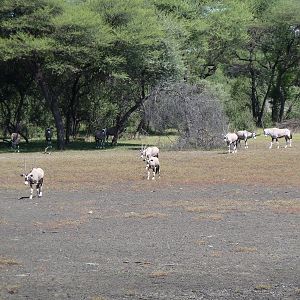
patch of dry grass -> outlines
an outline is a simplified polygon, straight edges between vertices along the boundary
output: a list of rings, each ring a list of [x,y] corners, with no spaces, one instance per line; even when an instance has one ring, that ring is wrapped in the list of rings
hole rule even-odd
[[[300,199],[294,199],[290,200],[270,200],[266,202],[266,206],[272,210],[277,213],[282,213],[299,214],[300,212]]]
[[[15,260],[10,258],[0,257],[0,267],[7,266],[20,265],[20,263],[19,262]]]
[[[184,210],[187,212],[196,214],[193,220],[204,221],[220,221],[224,220],[224,215],[234,212],[242,212],[240,213],[252,212],[264,209],[271,210],[276,213],[281,213],[300,214],[300,199],[285,200],[281,200],[253,201],[221,199],[211,199],[207,200],[203,199],[198,200],[175,201],[169,201],[161,203],[161,207],[170,208],[179,208]]]
[[[136,291],[131,289],[132,290],[126,290],[125,292],[125,296],[129,297],[133,297],[137,295]]]
[[[224,214],[231,212],[248,212],[257,210],[257,204],[252,201],[229,200],[219,199],[212,199],[208,201],[201,200],[197,201],[189,201],[186,206],[182,205],[183,209],[191,213],[195,213],[200,214],[194,219],[203,220],[220,221],[224,219]]]
[[[18,285],[3,285],[5,286],[0,286],[0,290],[5,291],[9,294],[12,295],[17,294],[20,288],[20,286]],[[0,299],[2,299],[1,297]]]
[[[86,222],[87,222],[88,218],[85,216],[84,216],[77,219],[64,219],[46,222],[45,223],[39,222],[34,222],[33,225],[37,227],[42,228],[46,230],[54,230],[58,229],[71,228],[78,227]]]
[[[164,271],[153,271],[150,275],[151,278],[162,278],[168,276],[169,273]]]
[[[4,219],[0,219],[0,225],[6,225],[9,223]]]
[[[27,171],[33,166],[42,167],[45,171],[45,196],[48,189],[57,190],[82,190],[82,189],[99,191],[104,190],[112,186],[129,186],[133,188],[152,188],[156,186],[185,185],[195,185],[200,186],[214,184],[238,184],[242,185],[261,184],[267,187],[280,186],[300,186],[300,172],[294,172],[300,169],[300,147],[295,146],[289,149],[268,149],[269,139],[259,136],[256,141],[252,140],[248,150],[240,148],[237,154],[227,154],[225,144],[224,149],[211,151],[166,151],[162,149],[160,157],[161,165],[161,179],[154,182],[146,180],[145,164],[139,157],[139,151],[119,148],[95,151],[66,151],[62,152],[54,151],[51,156],[40,153],[0,153],[1,165],[0,188],[17,189],[28,192],[28,187],[24,186],[23,181],[19,174],[24,172],[24,159],[26,159]]]
[[[220,214],[211,214],[207,215],[201,215],[194,218],[194,220],[203,221],[221,221],[225,218],[222,217],[224,216]]]
[[[212,257],[218,258],[222,257],[222,252],[220,251],[215,250],[211,252],[210,255]]]
[[[208,207],[204,207],[204,205],[202,206],[195,206],[197,207],[193,206],[195,207],[189,206],[185,207],[185,210],[189,212],[198,213],[204,213],[210,210],[209,209]]]
[[[196,244],[201,246],[206,244],[206,241],[204,240],[198,240],[197,239]]]
[[[239,246],[241,247],[237,247],[233,250],[236,252],[241,253],[252,253],[257,252],[257,248],[255,247],[243,247]]]
[[[163,218],[167,217],[167,214],[162,213],[158,212],[128,212],[124,214],[125,218],[139,218],[143,219],[156,218]]]
[[[260,285],[256,285],[254,289],[258,291],[270,290],[272,287],[271,285],[267,284],[258,284]]]

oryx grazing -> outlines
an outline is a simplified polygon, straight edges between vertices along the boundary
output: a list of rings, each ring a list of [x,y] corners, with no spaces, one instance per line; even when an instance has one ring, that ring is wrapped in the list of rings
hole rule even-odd
[[[279,143],[278,138],[280,138],[284,137],[286,141],[285,149],[286,148],[287,148],[289,143],[290,148],[292,145],[292,134],[290,130],[286,128],[282,129],[274,128],[268,128],[264,129],[264,134],[265,136],[269,136],[272,138],[271,143],[269,147],[269,149],[271,149],[273,145],[274,140],[276,140],[277,144],[277,148],[279,149]]]
[[[96,148],[102,148],[102,150],[105,146],[105,143],[107,134],[107,130],[108,129],[104,128],[100,130],[96,130],[95,135]]]
[[[236,153],[237,152],[237,148],[238,136],[236,133],[228,133],[224,136],[224,140],[227,144],[228,148],[228,153],[230,153],[231,147],[232,145],[233,151],[232,149],[232,153]]]
[[[245,144],[245,149],[248,149],[248,142],[247,142],[249,138],[257,139],[256,138],[256,133],[254,132],[250,132],[246,130],[241,130],[243,131],[237,131],[236,133],[238,137],[238,142],[239,144],[241,140],[244,140]]]
[[[157,157],[158,159],[159,153],[159,148],[155,146],[151,147],[146,147],[142,146],[140,151],[141,157],[144,161],[151,157]]]
[[[34,168],[27,174],[21,174],[25,179],[24,183],[27,185],[29,184],[31,189],[31,193],[29,198],[32,199],[33,197],[33,185],[36,185],[37,196],[40,197],[42,197],[42,190],[44,177],[44,173],[43,169],[39,168]]]
[[[11,136],[11,148],[15,150],[14,151],[19,153],[20,152],[19,149],[19,144],[21,139],[21,135],[18,133],[12,133]]]
[[[148,157],[146,160],[147,179],[148,181],[150,178],[150,174],[152,169],[152,180],[155,180],[155,175],[158,174],[159,179],[160,177],[160,166],[159,159],[156,157]]]

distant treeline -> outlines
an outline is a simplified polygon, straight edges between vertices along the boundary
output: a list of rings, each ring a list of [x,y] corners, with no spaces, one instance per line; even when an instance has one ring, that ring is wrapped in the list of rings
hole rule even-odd
[[[215,143],[207,133],[216,120],[223,120],[213,127],[214,133],[224,130],[224,123],[230,129],[249,129],[300,117],[300,1],[296,0],[123,0],[38,0],[2,0],[0,7],[0,124],[3,137],[14,131],[20,131],[26,137],[49,126],[53,126],[57,135],[57,147],[61,149],[84,128],[87,133],[93,134],[96,129],[107,127],[117,128],[115,139],[129,126],[137,131],[159,131],[171,128],[177,128],[185,145],[207,143],[211,145]],[[201,103],[206,100],[215,101],[215,105],[197,105],[197,92]],[[158,99],[156,95],[168,95],[169,103]],[[201,131],[196,123],[190,123],[197,118],[202,118]],[[178,118],[171,117],[166,111],[178,112]],[[157,105],[164,107],[162,115]],[[215,109],[217,114],[211,113]]]

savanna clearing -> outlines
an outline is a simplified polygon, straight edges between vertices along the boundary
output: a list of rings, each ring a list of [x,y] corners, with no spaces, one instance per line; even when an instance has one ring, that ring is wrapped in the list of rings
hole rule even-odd
[[[0,299],[91,299],[96,300],[133,299],[297,299],[300,295],[299,239],[300,189],[300,138],[296,135],[292,148],[283,149],[284,141],[280,141],[281,149],[268,149],[269,139],[261,136],[249,142],[249,149],[239,148],[237,154],[228,154],[226,148],[213,151],[160,151],[161,179],[147,181],[144,162],[140,160],[138,147],[120,147],[103,150],[82,150],[59,152],[54,151],[51,155],[39,153],[0,153],[0,198]],[[34,165],[45,169],[44,193],[42,198],[26,198],[30,192],[19,175],[24,171],[24,160],[27,170]]]

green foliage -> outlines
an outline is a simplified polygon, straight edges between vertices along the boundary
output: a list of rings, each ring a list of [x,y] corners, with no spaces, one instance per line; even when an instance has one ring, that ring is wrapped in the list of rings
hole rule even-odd
[[[297,117],[299,105],[299,82],[300,40],[297,30],[300,25],[300,2],[296,0],[229,0],[225,1],[211,0],[55,0],[2,0],[0,7],[0,65],[2,73],[0,77],[0,124],[24,122],[30,130],[35,126],[53,122],[54,115],[52,101],[57,102],[56,115],[61,114],[64,126],[78,131],[81,125],[90,130],[98,126],[112,126],[119,122],[132,126],[139,123],[141,105],[154,90],[168,82],[184,82],[197,85],[202,79],[208,79],[220,92],[231,96],[223,101],[232,129],[252,129],[261,117],[269,118],[265,105],[271,100],[272,120],[276,121],[282,117]],[[47,87],[48,101],[44,101],[45,96],[36,75],[43,75],[43,84]],[[256,114],[253,108],[256,104]]]
[[[246,78],[239,78],[232,81],[230,85],[231,89],[230,93],[231,97],[226,100],[224,104],[226,113],[229,119],[229,131],[240,130],[244,130],[253,131],[255,128],[255,124],[253,118],[251,114],[251,109],[249,106],[249,101],[247,100],[248,94],[247,87],[248,83]]]

